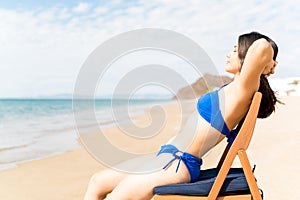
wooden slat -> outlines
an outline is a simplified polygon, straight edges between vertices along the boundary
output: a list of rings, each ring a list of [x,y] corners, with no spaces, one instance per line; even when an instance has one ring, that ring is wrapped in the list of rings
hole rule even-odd
[[[262,198],[259,192],[259,188],[258,187],[255,178],[251,169],[251,165],[250,164],[246,153],[244,150],[240,150],[239,152],[238,150],[238,155],[242,165],[242,167],[244,171],[245,176],[247,180],[247,182],[250,188],[251,194],[253,195],[253,199],[256,200],[262,200]]]

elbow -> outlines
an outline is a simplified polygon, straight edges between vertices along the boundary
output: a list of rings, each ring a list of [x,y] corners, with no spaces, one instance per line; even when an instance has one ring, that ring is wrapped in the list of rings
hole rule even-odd
[[[261,60],[262,67],[264,67],[273,60],[273,56],[274,52],[272,47],[271,45],[266,39],[262,38],[257,40],[253,43],[254,45],[254,51],[257,52],[258,59]]]
[[[256,44],[257,42],[257,49],[264,53],[272,53],[273,55],[273,49],[271,45],[266,39],[262,38],[255,41]]]

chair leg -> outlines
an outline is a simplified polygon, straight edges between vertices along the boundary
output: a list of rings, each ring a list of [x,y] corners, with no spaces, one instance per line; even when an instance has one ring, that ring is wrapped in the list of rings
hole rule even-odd
[[[250,190],[254,200],[262,200],[262,198],[260,194],[259,189],[256,182],[255,178],[251,169],[250,163],[247,155],[245,151],[246,150],[239,150],[238,153],[239,158],[243,168],[248,184],[250,188]]]

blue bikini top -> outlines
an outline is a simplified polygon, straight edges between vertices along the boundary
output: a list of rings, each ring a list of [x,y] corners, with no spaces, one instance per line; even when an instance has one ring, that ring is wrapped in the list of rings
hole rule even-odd
[[[228,142],[230,146],[231,146],[237,134],[237,131],[235,130],[230,131],[222,115],[219,105],[219,100],[218,91],[220,90],[215,90],[215,91],[207,93],[199,98],[198,100],[197,107],[199,114],[213,127],[223,134],[228,138]]]

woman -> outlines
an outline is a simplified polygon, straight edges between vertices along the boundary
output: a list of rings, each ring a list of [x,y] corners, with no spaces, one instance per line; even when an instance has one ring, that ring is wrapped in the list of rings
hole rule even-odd
[[[164,145],[159,153],[173,153],[174,157],[162,170],[154,173],[141,175],[127,175],[109,169],[95,174],[91,179],[84,200],[88,200],[111,199],[115,200],[132,199],[151,199],[153,195],[153,188],[160,185],[179,183],[192,182],[197,180],[200,174],[201,157],[222,140],[226,137],[232,142],[236,132],[232,130],[242,121],[248,110],[253,96],[256,91],[260,91],[263,95],[262,101],[258,117],[263,118],[268,117],[275,109],[275,104],[277,100],[272,90],[269,85],[266,77],[274,73],[274,70],[277,64],[276,59],[278,49],[276,45],[272,40],[265,36],[256,32],[253,32],[239,36],[238,43],[227,56],[226,71],[230,73],[234,74],[234,81],[216,91],[207,94],[201,97],[198,101],[198,111],[200,115],[199,120],[200,123],[193,141],[186,151],[180,155],[175,152],[179,151],[174,145]],[[180,165],[181,161],[185,164]]]

